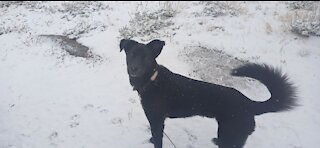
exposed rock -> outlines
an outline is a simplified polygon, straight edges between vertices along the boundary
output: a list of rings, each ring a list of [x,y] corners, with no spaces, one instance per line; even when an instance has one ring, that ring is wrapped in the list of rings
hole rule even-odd
[[[59,35],[40,35],[40,37],[46,37],[50,39],[56,43],[58,43],[61,47],[61,48],[65,50],[71,55],[73,55],[79,57],[87,57],[89,56],[88,52],[89,48],[88,47],[83,45],[79,43],[75,40],[69,38],[65,36]]]

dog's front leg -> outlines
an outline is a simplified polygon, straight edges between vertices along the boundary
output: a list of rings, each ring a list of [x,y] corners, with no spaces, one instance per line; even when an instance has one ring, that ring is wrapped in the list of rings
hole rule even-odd
[[[152,138],[153,142],[155,148],[162,148],[163,131],[164,127],[164,123],[163,119],[162,121],[158,120],[160,121],[153,122],[151,123],[150,121],[151,130],[152,134]]]
[[[164,130],[164,117],[159,115],[153,114],[149,114],[151,113],[147,114],[146,115],[148,120],[150,124],[152,136],[152,141],[154,145],[155,148],[162,148],[163,128]]]

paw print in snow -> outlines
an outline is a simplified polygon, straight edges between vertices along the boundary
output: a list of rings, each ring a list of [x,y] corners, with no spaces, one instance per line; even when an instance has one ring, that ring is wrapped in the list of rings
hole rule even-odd
[[[69,125],[70,128],[74,128],[80,125],[79,124],[78,122],[74,122]]]
[[[123,119],[119,117],[115,117],[117,118],[113,118],[111,121],[112,124],[117,125],[121,125],[123,123]]]

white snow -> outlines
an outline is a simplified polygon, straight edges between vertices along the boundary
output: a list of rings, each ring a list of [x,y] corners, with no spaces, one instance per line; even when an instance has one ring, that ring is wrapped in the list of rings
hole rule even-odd
[[[171,20],[174,24],[159,31],[161,38],[167,43],[157,61],[173,71],[188,76],[192,73],[193,67],[181,58],[181,52],[193,46],[201,45],[211,49],[219,49],[235,57],[259,63],[265,63],[282,68],[283,72],[287,73],[298,88],[300,106],[289,112],[266,114],[256,117],[256,131],[247,139],[246,148],[313,148],[318,146],[320,126],[320,107],[319,92],[320,72],[319,68],[320,58],[320,37],[314,36],[306,37],[290,32],[286,19],[290,10],[285,2],[240,2],[241,7],[244,11],[235,16],[229,15],[215,17],[204,15],[197,16],[195,13],[201,14],[204,5],[197,2],[103,2],[104,7],[90,3],[79,4],[74,2],[70,5],[85,7],[83,16],[70,14],[64,2],[27,2],[20,5],[0,6],[0,140],[0,148],[107,148],[149,148],[153,147],[148,141],[151,136],[148,122],[143,112],[137,92],[133,91],[130,85],[126,69],[125,54],[120,52],[119,46],[120,36],[119,29],[129,24],[130,19],[134,19],[134,13],[139,11],[155,11],[161,9],[176,9],[177,13]],[[193,117],[184,119],[166,119],[165,131],[178,148],[194,148],[217,147],[210,140],[217,136],[217,124],[215,120],[201,117]],[[67,35],[73,31],[79,34],[73,34],[69,37],[78,37],[78,41],[82,44],[89,47],[91,52],[101,57],[99,60],[76,57],[69,55],[58,46],[40,38],[36,35],[45,34],[54,34]],[[253,88],[245,89],[234,86],[253,99],[265,96],[269,92]],[[164,136],[164,148],[173,147],[168,139]],[[79,24],[91,24],[91,28],[85,25],[79,28]],[[146,38],[142,37],[134,37],[139,41]],[[190,76],[196,79],[201,79],[194,75]]]

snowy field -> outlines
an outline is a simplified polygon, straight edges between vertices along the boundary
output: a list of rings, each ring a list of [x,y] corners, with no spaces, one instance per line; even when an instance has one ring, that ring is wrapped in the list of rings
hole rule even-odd
[[[273,113],[256,116],[256,131],[247,139],[246,148],[316,148],[320,139],[320,102],[319,97],[320,69],[320,2],[0,2],[0,148],[150,148],[154,147],[148,141],[151,136],[149,125],[141,106],[138,94],[130,86],[125,63],[125,53],[120,53],[119,43],[122,38],[131,38],[144,43],[156,38],[167,42],[157,61],[174,72],[196,79],[233,87],[239,90],[253,100],[265,101],[270,95],[266,88],[258,82],[243,78],[234,78],[229,75],[230,69],[247,62],[265,63],[280,68],[288,75],[298,88],[298,102],[300,106],[289,112]],[[183,119],[166,119],[165,131],[177,148],[211,148],[216,147],[210,140],[217,136],[217,124],[215,120],[201,117],[194,117]],[[174,148],[168,139],[164,136],[164,148]],[[75,56],[69,51],[81,49],[85,54]]]

